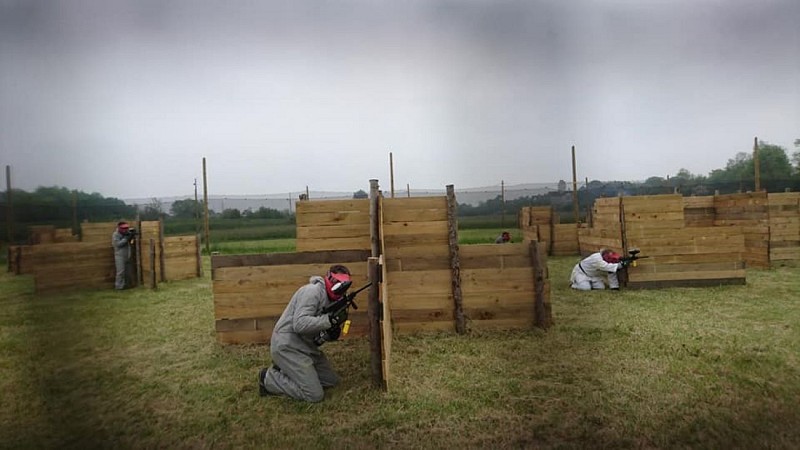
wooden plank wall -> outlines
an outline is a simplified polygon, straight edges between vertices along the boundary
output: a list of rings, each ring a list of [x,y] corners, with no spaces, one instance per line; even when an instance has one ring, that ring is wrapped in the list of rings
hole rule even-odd
[[[513,243],[500,245],[492,244],[460,246],[459,252],[461,271],[463,306],[469,329],[527,329],[532,327],[535,322],[534,305],[533,300],[534,296],[535,282],[529,243]],[[545,310],[550,311],[549,280],[545,286]],[[542,254],[542,261],[546,261],[546,254]]]
[[[81,242],[103,242],[111,246],[112,235],[117,226],[117,222],[82,222],[80,226],[81,228],[80,238]],[[136,222],[128,222],[132,224]]]
[[[198,235],[191,235],[187,236],[173,236],[164,238],[164,253],[165,275],[166,279],[170,281],[180,280],[194,278],[200,276],[198,269],[199,265],[198,240]]]
[[[297,201],[296,206],[296,218],[297,224],[296,251],[312,251],[358,249],[371,249],[370,238],[369,199],[353,199],[351,200],[317,200]]]
[[[767,192],[762,192],[750,193],[718,195],[714,196],[715,217],[714,226],[718,227],[733,226],[741,227],[745,238],[745,253],[744,257],[748,267],[763,268],[769,268],[769,214]]]
[[[693,196],[693,197],[683,197],[684,207],[684,225],[687,227],[710,227],[714,225],[715,213],[714,200],[714,196]]]
[[[31,246],[29,245],[12,245],[8,247],[7,259],[8,271],[16,275],[32,273]]]
[[[316,275],[323,276],[332,264],[345,264],[351,271],[355,289],[367,283],[367,260],[370,251],[330,251],[243,255],[211,255],[212,286],[217,337],[220,342],[228,344],[253,343],[269,343],[274,326],[296,290],[309,282],[310,277]],[[363,297],[356,297],[356,303],[363,307],[350,313],[351,326],[349,335],[363,336],[368,334],[366,293]]]
[[[791,261],[800,261],[800,193],[768,193],[769,227],[770,231],[769,250],[770,262],[779,263],[785,263]]]
[[[54,243],[56,230],[55,226],[51,225],[34,225],[28,227],[29,240],[29,244],[33,245],[49,243]]]
[[[741,229],[736,227],[719,228],[715,227],[687,227],[672,229],[654,228],[628,232],[629,247],[638,247],[647,258],[638,260],[636,267],[629,267],[627,288],[648,288],[708,286],[715,286],[727,284],[746,284],[744,259],[745,239]]]
[[[639,248],[646,259],[641,259],[636,266],[628,268],[627,286],[633,288],[655,288],[679,286],[714,286],[724,284],[745,284],[745,235],[740,227],[723,228],[695,226],[687,227],[684,211],[687,200],[676,194],[650,196],[620,197],[613,199],[598,199],[593,207],[595,222],[589,231],[580,230],[581,250],[583,255],[607,247],[625,255],[629,248]],[[698,208],[707,208],[707,200],[691,203]],[[692,220],[688,223],[698,224],[704,222]]]
[[[394,332],[401,333],[429,330],[455,330],[455,324],[453,315],[454,305],[452,291],[448,236],[447,203],[446,196],[438,197],[382,198],[380,207],[382,218],[382,252],[387,273],[384,283],[391,299],[390,308]]]
[[[579,254],[578,229],[578,225],[573,223],[571,224],[553,224],[553,237],[552,248],[550,252],[553,256],[566,256],[577,255]]]
[[[45,244],[30,246],[34,287],[36,293],[60,292],[65,290],[89,288],[110,289],[114,287],[115,270],[113,250],[109,242],[86,242]]]
[[[611,248],[618,252],[623,252],[622,229],[620,211],[620,197],[596,198],[592,208],[592,227],[582,228],[578,229],[579,249],[581,255],[585,256],[598,251],[603,248]]]
[[[560,224],[560,218],[549,205],[545,207],[524,207],[520,209],[518,224],[523,236],[523,242],[536,241],[542,243],[546,252],[555,256],[566,256],[579,254],[578,237],[578,224]]]
[[[155,272],[156,282],[160,282],[164,281],[162,275],[164,272],[161,267],[163,242],[161,240],[163,234],[160,221],[142,221],[137,224],[139,234],[136,245],[138,246],[137,252],[140,259],[140,265],[142,273],[142,279],[146,286],[152,278],[149,245],[150,239],[154,239],[155,253]]]

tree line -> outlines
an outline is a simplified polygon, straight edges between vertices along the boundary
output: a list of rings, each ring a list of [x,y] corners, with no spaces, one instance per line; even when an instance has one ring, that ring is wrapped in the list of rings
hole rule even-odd
[[[172,203],[169,211],[165,211],[157,197],[142,207],[129,205],[117,198],[60,187],[39,187],[34,192],[12,189],[13,222],[20,225],[49,224],[59,227],[73,227],[85,220],[96,222],[138,217],[143,220],[174,219],[197,219],[203,215],[202,203],[191,199],[179,200]],[[682,168],[674,176],[660,177],[654,176],[642,181],[591,181],[579,187],[577,194],[581,216],[591,206],[596,198],[620,195],[651,195],[678,192],[684,195],[710,195],[716,192],[723,193],[754,191],[755,163],[752,153],[740,152],[727,161],[726,167],[713,170],[707,175],[693,174]],[[778,192],[787,190],[800,191],[800,138],[794,141],[795,150],[790,158],[785,148],[760,141],[758,149],[761,187],[769,192]],[[561,180],[557,191],[535,196],[523,197],[504,201],[500,195],[477,205],[458,204],[459,215],[466,216],[497,215],[501,214],[516,215],[523,206],[551,206],[568,221],[573,209],[572,192],[567,190],[567,183]],[[264,207],[254,210],[226,209],[220,212],[209,211],[214,219],[272,219],[293,220],[293,213]],[[6,238],[8,192],[1,192],[0,197],[0,239]],[[360,190],[353,193],[353,198],[368,198],[367,192]],[[24,228],[14,234],[25,233]]]

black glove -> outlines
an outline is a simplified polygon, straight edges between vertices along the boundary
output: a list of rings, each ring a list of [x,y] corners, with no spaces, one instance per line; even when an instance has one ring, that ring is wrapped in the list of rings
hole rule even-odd
[[[330,341],[334,341],[338,340],[341,335],[342,330],[341,326],[337,325],[338,326],[334,326],[327,330],[327,340]]]
[[[629,266],[632,262],[632,260],[628,260],[624,259],[620,261],[620,268],[625,268]]]
[[[332,326],[334,327],[343,323],[347,320],[348,316],[347,308],[344,308],[336,312],[329,314],[329,319]]]

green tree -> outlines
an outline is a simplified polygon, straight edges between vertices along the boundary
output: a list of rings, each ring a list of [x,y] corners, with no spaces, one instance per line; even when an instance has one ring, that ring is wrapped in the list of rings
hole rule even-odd
[[[153,221],[161,219],[165,216],[163,209],[163,203],[159,199],[154,197],[150,201],[145,207],[143,211],[140,214],[141,220]]]
[[[359,190],[353,193],[353,199],[362,199],[369,198],[369,195],[363,190]]]
[[[198,214],[202,214],[202,205],[200,202],[193,199],[187,199],[183,200],[179,200],[172,203],[170,210],[171,215],[177,218],[194,218]]]
[[[758,152],[759,156],[760,176],[761,180],[789,180],[792,174],[792,168],[785,150],[781,147],[760,141]],[[728,182],[751,181],[755,179],[753,157],[751,153],[739,152],[734,159],[729,159],[725,169],[717,169],[712,171],[708,178],[709,182],[720,183]]]
[[[242,218],[240,210],[235,208],[228,208],[230,209],[225,209],[222,213],[222,218],[225,219],[238,219]]]

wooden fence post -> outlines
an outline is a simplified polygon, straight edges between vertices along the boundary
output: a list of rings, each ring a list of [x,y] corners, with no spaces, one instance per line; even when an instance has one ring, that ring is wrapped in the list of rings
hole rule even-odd
[[[381,328],[382,308],[379,298],[379,293],[381,278],[380,272],[381,268],[378,262],[379,257],[370,257],[368,260],[368,275],[371,285],[368,291],[368,312],[370,348],[370,363],[372,383],[376,387],[385,387],[382,369],[382,332]]]
[[[158,246],[159,250],[160,276],[161,281],[167,281],[166,274],[166,270],[165,261],[166,261],[164,249],[164,238],[163,219],[159,217],[158,226],[159,229],[158,234]]]
[[[195,244],[196,250],[196,274],[198,278],[203,276],[202,264],[201,249],[201,238],[199,233],[195,234],[196,240]]]
[[[155,240],[151,238],[149,241],[149,251],[150,273],[151,277],[150,278],[150,289],[157,289],[157,281],[155,263]]]
[[[371,256],[376,257],[380,256],[381,252],[380,239],[380,201],[380,195],[378,181],[377,179],[370,179],[370,192],[369,196],[370,202],[369,212],[370,216],[370,230]]]
[[[454,304],[454,315],[456,330],[457,334],[464,334],[466,331],[466,321],[463,309],[463,300],[461,287],[460,266],[456,211],[456,202],[453,185],[446,185],[447,195],[448,239],[452,289]]]
[[[530,253],[534,274],[534,324],[536,328],[546,329],[550,326],[552,322],[545,305],[545,263],[542,261],[540,251],[540,242],[536,241],[531,241],[530,246]]]
[[[137,276],[139,285],[145,285],[144,275],[144,271],[142,253],[144,245],[142,245],[141,239],[137,239],[137,244],[135,250],[137,257],[138,272]],[[141,238],[141,232],[142,232],[140,215],[137,213],[136,223],[136,227],[139,234],[139,238]]]

